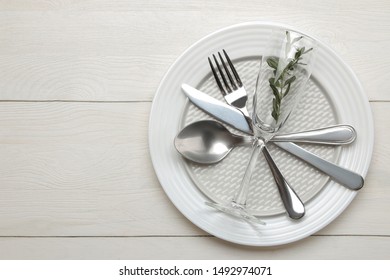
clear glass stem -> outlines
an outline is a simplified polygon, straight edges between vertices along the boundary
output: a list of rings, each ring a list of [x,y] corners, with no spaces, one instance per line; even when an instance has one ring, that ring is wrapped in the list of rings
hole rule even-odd
[[[244,176],[239,189],[234,198],[232,202],[234,207],[239,207],[244,208],[246,204],[247,199],[249,190],[250,181],[260,153],[264,147],[265,146],[265,142],[260,138],[255,138],[253,144],[250,159],[246,169],[245,172]]]

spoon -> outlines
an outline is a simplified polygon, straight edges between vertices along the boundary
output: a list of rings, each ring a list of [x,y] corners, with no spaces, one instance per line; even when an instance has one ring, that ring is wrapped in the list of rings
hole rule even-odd
[[[222,160],[235,146],[240,145],[248,144],[252,143],[252,137],[242,137],[231,133],[222,125],[215,121],[200,121],[191,124],[183,129],[175,139],[175,146],[180,153],[186,158],[196,162],[205,164],[216,163]],[[283,203],[290,218],[294,219],[298,219],[304,216],[305,212],[305,208],[303,203],[295,192],[284,178],[268,151],[266,146],[262,150],[269,165],[279,191]]]
[[[210,120],[203,120],[191,124],[185,127],[176,137],[174,141],[175,146],[178,152],[188,159],[197,163],[206,164],[212,164],[217,163],[225,158],[229,154],[231,150],[237,146],[249,145],[253,143],[253,138],[246,136],[240,136],[232,133],[224,126],[218,122]],[[294,142],[320,144],[335,145],[339,145],[352,143],[356,137],[356,133],[353,127],[346,125],[338,125],[295,133],[274,136],[270,141],[277,142]]]

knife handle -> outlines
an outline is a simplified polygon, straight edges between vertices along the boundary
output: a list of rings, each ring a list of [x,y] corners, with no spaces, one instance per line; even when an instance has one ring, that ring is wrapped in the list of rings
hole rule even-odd
[[[306,150],[292,143],[288,142],[274,142],[274,144],[278,146],[297,157],[303,160],[324,173],[331,177],[332,179],[346,187],[352,190],[358,190],[362,188],[364,184],[364,180],[362,176],[356,173],[344,168],[325,160]]]

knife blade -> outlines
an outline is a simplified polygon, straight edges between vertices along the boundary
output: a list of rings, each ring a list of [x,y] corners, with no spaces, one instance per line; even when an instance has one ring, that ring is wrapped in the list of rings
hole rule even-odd
[[[248,134],[253,134],[253,133],[248,123],[239,110],[220,101],[194,88],[187,84],[183,84],[182,88],[186,95],[194,105],[221,121],[239,130]]]
[[[210,115],[227,124],[245,133],[253,135],[253,132],[249,126],[243,114],[239,110],[220,101],[194,88],[187,84],[183,84],[182,88],[186,95],[192,103]],[[295,156],[303,160],[320,171],[326,174],[334,180],[346,187],[352,190],[358,190],[364,186],[364,180],[362,176],[354,172],[325,160],[306,150],[297,145],[290,142],[279,142],[274,144]]]

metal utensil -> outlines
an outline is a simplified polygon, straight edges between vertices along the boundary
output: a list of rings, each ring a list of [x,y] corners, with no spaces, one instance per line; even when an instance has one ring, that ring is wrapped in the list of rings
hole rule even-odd
[[[222,94],[227,104],[228,104],[240,110],[244,115],[247,119],[249,124],[251,123],[249,114],[246,105],[248,98],[246,91],[242,82],[234,66],[225,50],[223,50],[224,55],[229,66],[228,68],[225,61],[219,51],[218,54],[219,58],[227,76],[231,84],[229,84],[220,65],[217,60],[216,56],[214,54],[213,56],[215,64],[216,65],[222,79],[224,86],[222,84],[219,78],[216,70],[210,58],[208,58],[209,64],[212,71],[213,75]]]
[[[234,128],[247,134],[253,135],[253,133],[241,111],[232,106],[230,106],[212,97],[207,94],[192,87],[187,84],[183,84],[182,88],[186,95],[192,103],[205,112],[210,115]],[[351,144],[356,138],[356,131],[351,125],[335,125],[324,128],[309,130],[304,132],[275,135],[272,141],[283,141],[320,144],[332,145]]]
[[[175,137],[174,144],[178,152],[187,159],[197,163],[206,164],[214,164],[219,162],[225,158],[234,147],[242,145],[249,145],[253,142],[251,137],[243,137],[231,133],[221,124],[215,121],[207,120],[192,123],[181,130],[179,134]]]
[[[220,52],[217,53],[224,69],[223,71],[214,54],[213,57],[218,70],[223,82],[224,86],[222,84],[210,58],[208,60],[215,79],[220,90],[226,102],[230,105],[241,111],[244,116],[251,130],[252,128],[252,122],[247,109],[246,105],[248,97],[247,93],[235,68],[225,50],[222,50],[229,66],[228,68]],[[304,216],[305,212],[303,203],[284,177],[273,159],[265,144],[261,150],[270,168],[277,186],[283,203],[288,214],[291,218],[298,219]],[[246,188],[241,187],[241,190],[238,191],[235,197],[232,201],[233,208],[239,207],[240,208],[244,208],[246,203],[247,190],[243,190]],[[249,182],[251,175],[247,175],[248,169],[247,169],[241,184],[242,187],[245,181],[245,185],[249,187]],[[220,205],[211,204],[218,209]],[[228,77],[229,83],[224,74],[224,71]],[[230,212],[232,211],[226,209],[225,212]]]
[[[239,130],[248,134],[252,134],[253,132],[249,128],[245,118],[239,110],[231,106],[229,106],[190,86],[183,83],[182,88],[188,98],[198,107],[210,115]],[[364,179],[358,174],[330,162],[326,161],[298,146],[290,142],[279,143],[278,146],[301,159],[326,174],[346,187],[353,190],[357,190],[363,187]],[[345,181],[342,180],[345,175],[352,179]],[[350,184],[351,181],[358,183]],[[309,156],[304,156],[305,153]]]
[[[364,184],[364,180],[363,177],[356,173],[325,160],[291,142],[278,142],[280,143],[275,143],[277,146],[282,148],[286,151],[303,160],[320,171],[328,175],[335,181],[348,188],[352,190],[358,190],[362,188]]]
[[[181,154],[186,158],[192,161],[203,164],[214,164],[224,159],[229,154],[231,150],[238,146],[251,145],[254,139],[249,136],[242,136],[231,133],[227,128],[217,121],[209,120],[201,120],[203,121],[194,122],[183,128],[175,138],[174,143],[177,150]],[[270,141],[275,142],[298,142],[320,144],[337,145],[348,144],[355,139],[355,133],[352,127],[344,125],[321,128],[314,130],[304,131],[291,134],[279,135],[276,136]],[[336,141],[332,140],[332,135],[336,135]]]
[[[187,84],[182,84],[182,88],[184,92],[191,102],[201,109],[205,112],[213,116],[217,119],[239,130],[248,134],[252,134],[253,132],[251,128],[242,113],[237,109],[224,103],[193,87]]]

